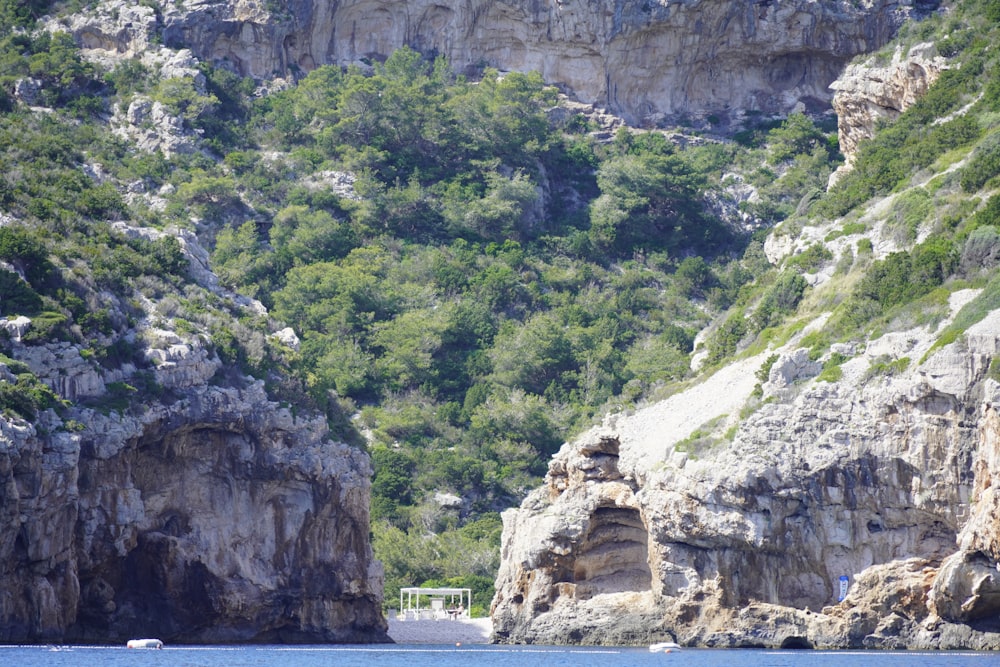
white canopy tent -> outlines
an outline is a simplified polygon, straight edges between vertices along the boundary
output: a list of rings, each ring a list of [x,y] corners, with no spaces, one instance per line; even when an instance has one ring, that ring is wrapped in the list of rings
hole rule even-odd
[[[437,588],[403,587],[400,591],[400,615],[406,617],[421,618],[422,614],[440,618],[448,616],[455,618],[468,618],[472,603],[471,596],[471,588]],[[421,597],[430,597],[429,605],[421,608]],[[404,605],[404,595],[407,600]],[[448,608],[444,608],[447,602]]]

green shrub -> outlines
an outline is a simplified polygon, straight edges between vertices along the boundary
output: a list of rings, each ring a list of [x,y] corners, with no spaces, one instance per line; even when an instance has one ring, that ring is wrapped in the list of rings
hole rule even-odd
[[[831,333],[826,329],[821,329],[810,332],[803,337],[800,342],[801,347],[809,349],[809,360],[816,361],[824,355],[831,345]]]
[[[816,147],[826,150],[829,146],[823,133],[815,126],[810,118],[800,113],[793,113],[788,116],[780,126],[771,130],[767,135],[768,158],[771,164],[777,164],[790,159],[797,155],[811,153]]]
[[[762,364],[760,368],[755,372],[755,376],[760,383],[763,383],[768,381],[771,369],[778,360],[780,358],[778,354],[772,354]]]
[[[760,368],[755,372],[755,376],[758,381],[755,385],[752,394],[753,398],[761,398],[763,395],[763,389],[762,385],[769,380],[770,370],[779,358],[779,354],[772,354],[762,364]]]
[[[834,274],[837,275],[844,275],[848,274],[854,265],[855,257],[850,247],[845,247],[835,267]]]
[[[970,221],[969,227],[973,229],[977,227],[990,225],[991,226],[1000,226],[1000,194],[993,194],[986,202],[984,206],[975,212]]]
[[[991,360],[987,373],[987,377],[997,382],[1000,382],[1000,356],[994,356]]]
[[[17,373],[15,384],[0,380],[0,411],[19,416],[25,419],[32,420],[36,418],[39,411],[54,407],[60,404],[58,396],[46,385],[30,372]],[[13,371],[10,364],[8,368]]]
[[[104,368],[111,369],[119,368],[126,363],[140,365],[143,361],[142,349],[135,343],[129,341],[126,337],[121,337],[110,345],[104,348],[99,348],[94,350],[95,356],[97,360]]]
[[[887,228],[898,231],[899,241],[910,242],[916,239],[919,228],[926,221],[933,209],[933,200],[924,188],[912,188],[899,196],[893,204],[887,223]]]
[[[29,76],[42,82],[38,103],[44,106],[64,106],[83,96],[91,96],[101,90],[103,83],[98,79],[96,67],[82,59],[71,36],[60,32],[52,33],[44,31],[38,34],[16,33],[0,38],[0,86],[6,88],[11,86],[14,80]],[[0,20],[0,36],[8,32]],[[4,11],[0,7],[0,19]]]
[[[959,266],[963,274],[968,277],[974,277],[985,269],[990,269],[1000,263],[1000,228],[992,225],[975,228],[969,235],[962,250]]]
[[[12,272],[0,269],[0,315],[34,315],[42,309],[43,303],[41,296],[16,274]]]
[[[4,364],[10,372],[16,376],[23,374],[30,374],[32,369],[25,363],[11,358],[1,353],[0,354],[0,363]]]
[[[972,43],[975,33],[973,30],[960,30],[953,33],[944,38],[937,41],[936,46],[938,53],[946,58],[952,58],[958,55]]]
[[[695,430],[687,437],[677,442],[674,447],[674,451],[687,453],[694,460],[697,456],[730,439],[726,436],[728,432],[720,436],[717,432],[720,425],[724,422],[728,415],[720,415],[711,419]]]
[[[112,412],[123,414],[128,411],[139,391],[136,387],[131,384],[124,382],[114,382],[106,384],[106,392],[103,396],[89,401],[94,405],[104,414],[109,414]]]
[[[993,276],[979,295],[961,308],[952,321],[939,335],[936,341],[922,358],[920,364],[932,355],[934,351],[957,340],[971,326],[979,322],[989,313],[1000,308],[1000,273]]]
[[[150,72],[137,57],[120,62],[112,71],[105,75],[105,79],[118,95],[124,99],[127,95],[139,92],[144,92],[150,84]]]
[[[864,233],[867,229],[867,227],[864,223],[858,222],[849,222],[843,224],[839,229],[831,231],[825,236],[824,241],[829,242],[843,236],[847,236]]]
[[[106,307],[89,312],[85,312],[78,318],[77,322],[83,331],[90,334],[98,333],[105,335],[110,335],[114,330],[111,313]]]
[[[823,244],[815,243],[806,248],[801,252],[790,257],[785,260],[785,264],[786,268],[797,268],[803,271],[808,272],[813,271],[821,267],[823,263],[833,259],[832,253]]]
[[[775,282],[767,289],[751,315],[751,322],[755,331],[759,331],[779,323],[783,317],[794,312],[800,301],[808,285],[803,277],[790,271],[783,271]]]
[[[990,145],[981,147],[974,152],[968,162],[961,170],[960,184],[964,192],[975,192],[979,190],[1000,173],[1000,140],[993,140]]]
[[[54,269],[48,258],[48,253],[43,242],[37,233],[17,224],[0,227],[0,259],[12,264],[22,272],[29,283],[36,288],[43,288],[49,280],[53,273]]]
[[[72,340],[72,336],[68,328],[68,318],[62,313],[51,311],[43,311],[33,317],[31,325],[23,338],[24,341],[30,343],[54,340]]]
[[[703,178],[693,172],[689,165],[671,149],[666,147],[638,153],[630,152],[604,162],[598,170],[598,185],[602,194],[590,206],[591,234],[595,246],[628,254],[632,249],[654,248],[673,252],[685,247],[702,250],[726,238],[725,231],[717,222],[707,218],[695,203]]]
[[[866,379],[882,376],[883,377],[890,377],[901,374],[909,367],[911,360],[909,357],[901,357],[897,359],[892,359],[884,355],[874,360],[873,360],[866,374]]]
[[[164,78],[160,80],[151,92],[152,100],[161,102],[172,113],[180,116],[185,125],[193,129],[201,118],[206,115],[212,113],[219,100],[213,95],[199,92],[192,76]]]
[[[843,372],[841,366],[848,358],[841,353],[833,352],[830,356],[824,363],[820,373],[817,377],[817,381],[835,382],[841,379]]]
[[[952,274],[957,265],[957,258],[952,241],[941,236],[932,236],[908,252],[893,253],[883,260],[873,263],[845,303],[844,314],[850,324],[859,328],[870,324],[873,318],[898,305],[912,301],[928,293],[943,283],[946,278]]]
[[[715,363],[735,353],[740,343],[747,334],[748,330],[746,317],[743,310],[737,309],[728,316],[708,342],[708,363]]]
[[[376,447],[371,452],[374,475],[372,482],[371,516],[373,521],[386,520],[398,525],[404,518],[399,507],[410,505],[413,499],[411,495],[412,477],[415,465],[411,457],[405,451],[384,447]]]
[[[733,137],[736,142],[746,148],[759,148],[765,144],[767,140],[768,132],[780,127],[782,121],[775,119],[753,119],[757,121],[749,128],[736,132]]]
[[[124,200],[112,183],[105,183],[85,190],[81,194],[78,205],[78,210],[83,214],[91,218],[116,219],[121,217],[126,208]]]
[[[29,28],[33,26],[36,20],[42,17],[48,12],[54,0],[0,0],[0,35],[6,34],[12,27]]]
[[[129,238],[109,233],[108,238],[110,247],[93,259],[92,266],[93,274],[98,283],[119,293],[126,293],[130,288],[131,279],[144,275],[158,278],[166,283],[176,283],[187,274],[188,261],[177,238],[172,236],[165,236],[152,240],[141,238]]]

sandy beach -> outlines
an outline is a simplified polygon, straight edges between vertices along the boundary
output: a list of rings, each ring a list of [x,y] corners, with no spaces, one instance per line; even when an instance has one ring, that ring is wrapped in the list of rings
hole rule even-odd
[[[413,620],[401,621],[394,618],[388,618],[388,636],[398,644],[451,644],[460,642],[464,644],[487,644],[492,633],[492,623],[490,618],[482,618],[458,620]]]

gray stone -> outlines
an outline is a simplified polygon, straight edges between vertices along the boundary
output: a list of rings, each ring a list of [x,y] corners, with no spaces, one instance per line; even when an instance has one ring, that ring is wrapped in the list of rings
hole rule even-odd
[[[503,555],[492,606],[498,642],[646,642],[670,637],[686,645],[857,648],[1000,648],[1000,633],[990,623],[1000,608],[1000,385],[987,377],[988,362],[1000,343],[1000,310],[968,329],[966,338],[927,355],[936,338],[921,329],[897,332],[888,343],[839,349],[859,355],[843,363],[842,377],[834,382],[814,380],[815,365],[793,341],[779,351],[768,385],[796,385],[796,391],[779,391],[740,421],[733,440],[678,456],[674,446],[685,438],[694,414],[704,423],[736,398],[749,399],[753,375],[766,353],[727,368],[659,404],[611,419],[563,447],[550,463],[544,486],[531,492],[518,509],[504,512]],[[873,379],[864,371],[891,351],[913,360],[896,375]],[[838,604],[839,577],[847,575],[851,584],[848,599]]]
[[[916,44],[905,53],[899,48],[895,49],[891,62],[885,65],[876,64],[872,58],[849,65],[829,87],[834,90],[833,105],[838,115],[838,135],[840,148],[845,157],[845,164],[831,176],[831,186],[852,169],[859,143],[872,137],[879,122],[892,121],[918,100],[948,66],[945,58],[936,55],[934,44]]]
[[[381,60],[402,46],[447,56],[458,71],[486,64],[504,71],[535,71],[583,103],[602,107],[631,121],[657,123],[682,114],[702,122],[710,115],[726,116],[738,109],[783,113],[830,102],[830,85],[853,56],[882,47],[905,18],[914,14],[913,3],[883,0],[862,3],[801,1],[776,3],[672,2],[621,3],[614,9],[605,3],[526,2],[495,3],[484,0],[448,5],[429,0],[394,3],[377,0],[326,3],[298,0],[275,12],[252,0],[216,0],[162,4],[162,25],[149,13],[136,11],[132,19],[122,20],[123,0],[107,0],[53,29],[68,30],[100,60],[128,57],[148,51],[151,38],[161,27],[163,44],[185,44],[200,59],[223,65],[258,79],[287,78],[325,64],[345,65]]]
[[[14,90],[14,95],[16,99],[30,106],[35,106],[42,91],[42,81],[34,78],[22,78],[15,81]]]

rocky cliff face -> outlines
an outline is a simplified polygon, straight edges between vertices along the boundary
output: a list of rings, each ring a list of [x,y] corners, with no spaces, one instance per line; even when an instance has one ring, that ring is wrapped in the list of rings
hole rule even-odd
[[[743,111],[786,112],[798,105],[827,105],[831,95],[828,86],[853,56],[875,50],[887,42],[905,17],[934,9],[934,0],[815,1],[735,3],[721,0],[648,1],[604,0],[531,2],[471,0],[446,5],[428,0],[353,0],[337,2],[293,0],[276,9],[260,0],[163,2],[157,10],[112,0],[103,2],[88,13],[67,19],[63,26],[97,56],[115,57],[139,55],[158,39],[171,48],[189,47],[203,60],[226,64],[242,74],[262,79],[291,76],[325,64],[345,64],[382,59],[405,44],[427,54],[445,54],[458,69],[492,66],[502,70],[534,70],[583,102],[604,106],[633,122],[654,121],[661,116],[720,116]]]
[[[528,642],[556,639],[589,643],[639,643],[672,637],[684,644],[717,646],[936,647],[1000,648],[995,475],[1000,384],[985,376],[990,359],[1000,351],[1000,312],[970,329],[965,342],[945,347],[918,365],[933,340],[923,330],[886,335],[861,349],[844,348],[843,378],[836,382],[817,381],[818,365],[805,363],[794,343],[782,349],[764,388],[766,402],[742,420],[732,440],[688,438],[699,425],[736,423],[736,413],[749,396],[762,355],[713,376],[700,385],[632,415],[620,415],[565,446],[550,464],[545,487],[532,492],[519,509],[506,512],[502,563],[494,606],[495,631],[499,641]],[[878,375],[875,364],[904,359],[909,369],[896,376]],[[850,595],[838,604],[839,578],[849,576]],[[971,295],[958,293],[955,306]]]
[[[946,59],[938,55],[933,44],[923,42],[904,52],[900,47],[895,50],[889,62],[879,64],[874,57],[848,66],[830,86],[834,90],[833,107],[838,116],[838,136],[840,148],[845,157],[845,163],[832,178],[833,182],[852,168],[854,158],[861,142],[874,136],[878,123],[892,121],[919,99],[947,66]]]
[[[297,414],[268,398],[262,383],[226,368],[202,335],[176,333],[152,301],[146,303],[147,315],[117,343],[134,349],[139,356],[114,368],[103,367],[70,342],[29,343],[22,339],[33,325],[26,317],[7,323],[8,355],[26,365],[65,400],[64,408],[44,411],[33,423],[9,416],[0,418],[0,629],[0,641],[106,641],[150,634],[175,642],[281,641],[387,642],[381,608],[381,569],[373,559],[368,537],[369,461],[363,452],[330,440],[323,417]],[[6,382],[14,378],[0,363]]]

